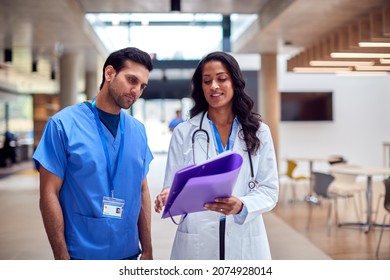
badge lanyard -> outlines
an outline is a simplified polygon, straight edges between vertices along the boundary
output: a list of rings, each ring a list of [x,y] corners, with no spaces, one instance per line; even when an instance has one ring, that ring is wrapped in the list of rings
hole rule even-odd
[[[213,128],[214,134],[216,141],[218,152],[219,153],[221,153],[227,150],[229,150],[230,139],[230,135],[232,131],[233,125],[230,131],[229,136],[226,147],[227,148],[223,148],[222,142],[218,131],[214,123],[212,121],[211,123]]]
[[[226,216],[222,216],[220,217],[219,228],[219,252],[220,260],[224,260],[225,258],[225,240],[226,220]],[[211,120],[211,124],[213,128],[215,138],[218,150],[218,153],[221,153],[227,150],[229,150],[230,138],[234,124],[232,124],[232,127],[230,131],[226,147],[227,148],[223,148],[223,145],[218,131],[214,123]]]
[[[92,101],[92,108],[97,126],[99,134],[103,147],[105,155],[107,166],[107,171],[110,187],[111,197],[114,198],[114,182],[116,175],[121,163],[123,153],[124,141],[124,122],[123,117],[120,116],[120,128],[121,136],[120,145],[117,163],[116,164],[115,169],[112,173],[110,160],[107,146],[107,142],[103,132],[102,124],[101,124],[100,120],[96,106],[96,96]]]

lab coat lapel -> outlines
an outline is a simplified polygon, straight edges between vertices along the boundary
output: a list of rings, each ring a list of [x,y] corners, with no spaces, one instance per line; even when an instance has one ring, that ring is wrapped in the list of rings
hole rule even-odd
[[[237,130],[237,134],[236,134],[234,143],[233,152],[240,154],[243,158],[245,157],[247,153],[246,149],[246,145],[244,141],[239,138],[239,134],[242,128],[240,124]]]

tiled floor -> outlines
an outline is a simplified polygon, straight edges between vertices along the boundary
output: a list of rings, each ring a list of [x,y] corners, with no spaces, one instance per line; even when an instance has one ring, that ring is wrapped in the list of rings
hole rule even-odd
[[[14,167],[15,174],[0,179],[0,260],[47,260],[52,259],[52,254],[43,226],[38,206],[39,194],[39,176],[33,169],[32,163],[26,162]],[[306,259],[328,259],[330,258],[302,235],[296,231],[273,213],[268,213],[264,215],[272,252],[273,259],[295,259],[299,260]],[[159,260],[169,259],[171,246],[175,232],[176,226],[170,219],[162,219],[153,210],[152,215],[152,237],[154,249],[154,259]],[[156,154],[151,166],[148,178],[152,201],[162,186],[166,154]]]

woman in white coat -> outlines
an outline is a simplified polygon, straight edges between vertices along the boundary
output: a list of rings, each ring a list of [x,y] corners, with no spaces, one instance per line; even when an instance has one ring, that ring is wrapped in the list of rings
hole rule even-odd
[[[173,133],[169,149],[163,190],[155,199],[155,209],[159,214],[166,202],[175,172],[182,167],[202,162],[228,149],[243,156],[243,163],[231,197],[227,198],[218,198],[212,203],[208,203],[204,206],[208,211],[192,213],[182,217],[176,233],[171,254],[171,259],[271,259],[271,255],[266,231],[262,214],[272,210],[277,203],[278,193],[278,178],[275,152],[269,127],[261,121],[260,115],[252,112],[254,103],[245,91],[245,82],[239,66],[233,56],[224,52],[213,52],[202,59],[196,69],[192,78],[192,91],[191,95],[194,101],[194,106],[190,111],[190,119],[178,125]],[[208,134],[210,138],[210,143],[208,148],[206,138]],[[200,127],[207,132],[196,132]]]

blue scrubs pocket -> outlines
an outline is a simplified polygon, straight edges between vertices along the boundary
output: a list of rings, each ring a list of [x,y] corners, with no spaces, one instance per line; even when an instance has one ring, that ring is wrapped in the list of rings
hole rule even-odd
[[[72,258],[85,259],[120,259],[135,255],[139,251],[138,238],[138,232],[135,234],[135,230],[130,228],[131,222],[122,219],[102,218],[95,218],[79,215],[75,215],[73,220],[74,224],[71,229],[66,230],[67,243],[69,252]]]

